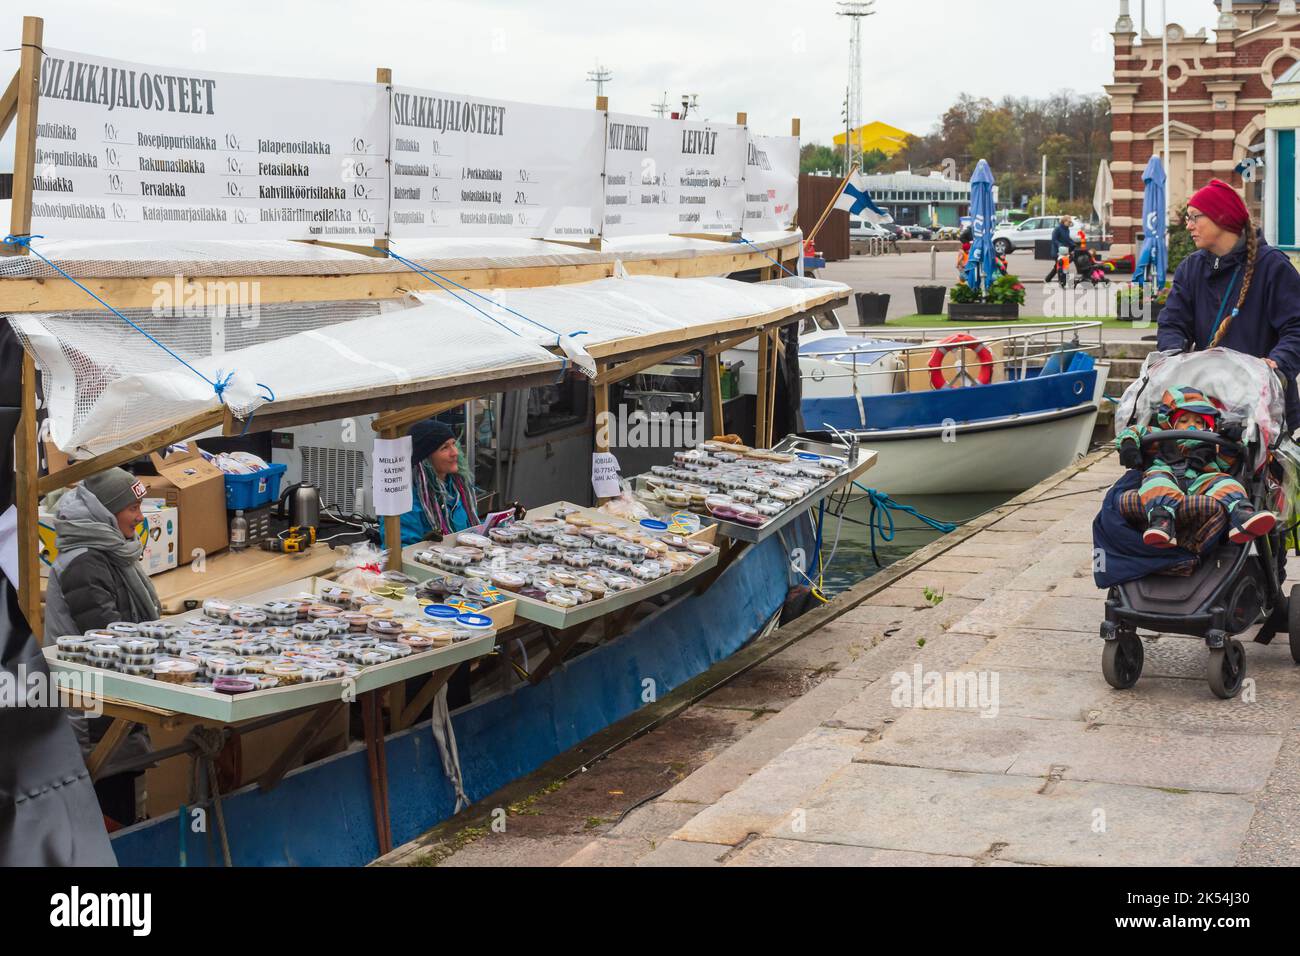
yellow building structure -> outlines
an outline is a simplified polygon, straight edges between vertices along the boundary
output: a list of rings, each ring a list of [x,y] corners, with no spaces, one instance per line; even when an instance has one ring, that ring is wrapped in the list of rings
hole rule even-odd
[[[891,157],[901,150],[912,135],[906,131],[880,121],[875,121],[861,127],[853,133],[853,148],[865,154],[878,149],[887,156]],[[834,137],[833,143],[842,148],[845,141],[845,133],[840,133]]]

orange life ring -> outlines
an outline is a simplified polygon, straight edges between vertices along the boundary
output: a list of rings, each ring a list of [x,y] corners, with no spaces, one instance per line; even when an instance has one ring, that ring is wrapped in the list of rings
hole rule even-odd
[[[958,333],[941,340],[928,361],[928,366],[931,370],[930,376],[932,388],[936,390],[955,386],[956,375],[952,380],[944,375],[943,360],[950,353],[956,350],[968,350],[974,352],[979,362],[979,368],[975,378],[978,384],[988,384],[992,381],[994,357],[989,348],[976,338],[966,333]],[[959,372],[958,374],[970,378],[969,373]]]

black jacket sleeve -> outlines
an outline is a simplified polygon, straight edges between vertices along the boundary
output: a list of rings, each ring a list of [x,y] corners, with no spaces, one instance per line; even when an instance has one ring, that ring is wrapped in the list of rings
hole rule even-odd
[[[88,550],[71,561],[60,575],[60,585],[70,613],[78,629],[83,632],[104,627],[108,624],[123,619],[123,613],[118,604],[115,580],[110,560],[100,552]]]

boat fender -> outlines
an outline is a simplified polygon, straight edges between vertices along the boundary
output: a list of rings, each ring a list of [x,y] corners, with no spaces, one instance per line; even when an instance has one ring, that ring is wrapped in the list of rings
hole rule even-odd
[[[956,383],[959,378],[964,377],[979,384],[986,385],[992,382],[994,357],[989,348],[976,338],[966,333],[957,333],[941,340],[928,361],[932,388],[937,390],[949,387],[957,387]],[[951,379],[946,376],[943,366],[944,358],[951,352],[962,349],[974,352],[979,363],[978,372],[973,376],[968,372],[956,371]]]

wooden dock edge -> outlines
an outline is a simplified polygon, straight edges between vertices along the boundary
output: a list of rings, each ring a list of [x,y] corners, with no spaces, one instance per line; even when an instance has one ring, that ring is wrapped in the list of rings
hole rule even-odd
[[[1082,457],[1002,505],[916,551],[776,631],[766,640],[752,642],[662,697],[600,731],[577,746],[543,764],[540,768],[500,789],[409,842],[372,861],[371,866],[403,866],[431,853],[436,866],[439,848],[447,856],[489,831],[495,809],[508,808],[574,775],[633,740],[661,726],[714,691],[860,605],[865,600],[972,537],[994,525],[1115,452],[1113,447],[1103,447]]]

